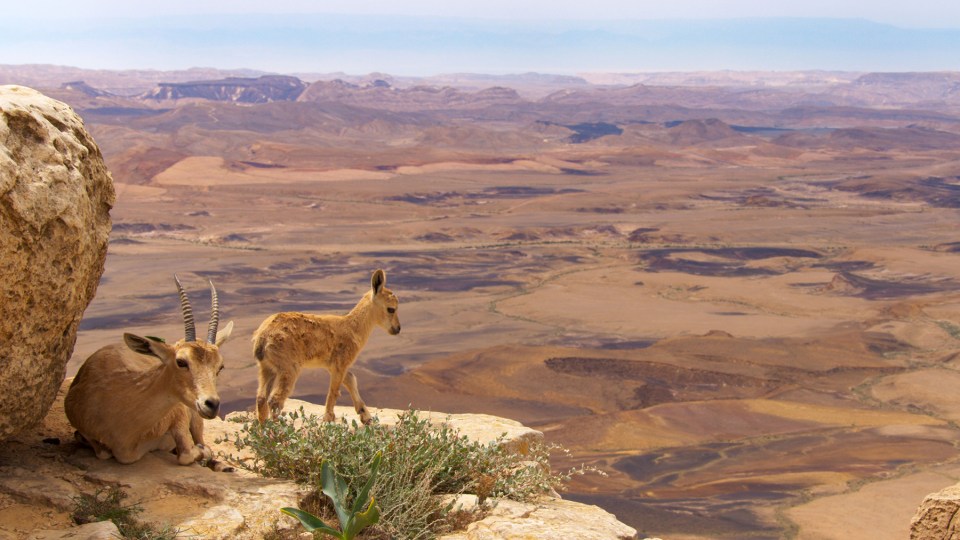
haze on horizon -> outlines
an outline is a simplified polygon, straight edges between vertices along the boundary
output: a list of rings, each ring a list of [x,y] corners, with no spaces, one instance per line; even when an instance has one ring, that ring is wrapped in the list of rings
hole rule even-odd
[[[737,0],[726,2],[687,0],[665,3],[597,0],[593,2],[492,0],[453,3],[427,0],[349,2],[345,0],[284,0],[265,5],[251,0],[194,2],[187,0],[152,3],[106,0],[89,3],[43,0],[6,6],[0,25],[0,64],[52,64],[94,69],[184,69],[192,67],[243,68],[285,73],[363,73],[379,71],[400,75],[429,75],[454,72],[502,73],[537,72],[568,74],[603,71],[793,70],[814,69],[858,71],[943,71],[960,69],[960,62],[954,53],[960,46],[960,4],[928,0],[909,2],[842,2],[819,0],[804,2]]]

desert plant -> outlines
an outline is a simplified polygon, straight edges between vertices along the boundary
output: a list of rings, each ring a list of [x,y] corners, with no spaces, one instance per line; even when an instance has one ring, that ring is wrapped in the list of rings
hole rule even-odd
[[[128,505],[122,503],[129,495],[118,486],[98,489],[94,494],[81,494],[73,499],[74,507],[72,518],[77,525],[109,520],[113,522],[117,527],[123,539],[132,540],[172,540],[178,537],[179,531],[168,526],[158,528],[152,524],[141,522],[135,517],[142,511],[142,507],[136,503]]]
[[[936,324],[949,334],[952,338],[960,340],[960,327],[948,321],[941,320],[936,322]]]
[[[375,498],[368,495],[374,484],[381,463],[382,453],[378,452],[371,463],[369,478],[359,492],[352,497],[352,505],[348,504],[349,490],[346,482],[326,460],[321,464],[322,492],[330,498],[338,517],[341,527],[339,531],[329,526],[316,516],[297,508],[285,507],[280,511],[298,519],[308,531],[319,531],[342,540],[351,540],[363,529],[378,522],[380,515],[375,503]]]
[[[266,476],[286,478],[317,487],[323,484],[322,463],[329,463],[349,486],[362,487],[369,481],[371,459],[379,452],[383,456],[371,491],[376,494],[381,520],[374,528],[391,537],[411,539],[432,537],[444,527],[446,516],[451,509],[438,495],[445,494],[476,493],[482,497],[507,497],[517,500],[530,500],[559,487],[569,477],[569,473],[552,473],[548,467],[549,451],[555,447],[533,443],[525,455],[519,455],[505,448],[503,437],[486,444],[470,440],[445,424],[433,425],[413,410],[402,413],[396,425],[386,426],[378,422],[362,427],[355,422],[322,422],[318,416],[303,413],[302,409],[263,423],[251,422],[245,424],[232,441],[239,450],[251,450],[253,457],[247,460],[226,456],[251,471]]]

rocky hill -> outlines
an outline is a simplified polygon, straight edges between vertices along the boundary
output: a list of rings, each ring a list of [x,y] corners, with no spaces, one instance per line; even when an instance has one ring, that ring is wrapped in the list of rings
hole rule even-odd
[[[668,129],[668,138],[672,144],[685,146],[708,142],[726,141],[737,142],[746,138],[727,124],[717,119],[710,118],[705,120],[689,120],[681,122],[670,123],[666,125]]]
[[[474,92],[467,92],[448,86],[416,86],[409,88],[395,88],[381,78],[361,86],[340,80],[315,82],[300,95],[299,101],[320,103],[325,102],[337,102],[361,107],[392,111],[412,111],[462,109],[476,109],[499,105],[518,105],[526,103],[514,89],[500,87],[493,87]]]
[[[960,74],[951,72],[925,72],[923,73],[871,73],[863,75],[852,81],[847,85],[842,85],[833,90],[833,94],[853,97],[865,105],[880,106],[889,106],[909,104],[921,104],[927,106],[941,106],[947,104],[955,105],[960,104]]]
[[[60,88],[67,91],[76,92],[91,98],[104,97],[112,95],[109,92],[96,88],[88,84],[84,81],[70,81],[62,84]]]

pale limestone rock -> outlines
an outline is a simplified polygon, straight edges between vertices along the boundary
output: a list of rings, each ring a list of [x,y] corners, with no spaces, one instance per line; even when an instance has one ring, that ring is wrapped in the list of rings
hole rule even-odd
[[[417,411],[421,418],[429,420],[434,424],[447,424],[456,427],[460,434],[484,444],[495,441],[503,435],[506,446],[522,455],[526,455],[532,443],[543,441],[543,434],[516,421],[495,416],[480,414],[451,414],[427,411]],[[288,399],[285,403],[284,412],[298,411],[302,408],[307,413],[322,417],[325,411],[324,405],[312,403],[296,399]],[[393,409],[379,409],[368,405],[368,409],[383,425],[395,425],[398,418],[404,411]],[[359,417],[351,406],[336,406],[335,411],[337,419],[344,419],[349,423],[355,421],[360,424]],[[238,420],[248,415],[243,413],[235,413],[227,418]]]
[[[196,518],[181,523],[180,528],[188,534],[195,535],[201,538],[233,538],[243,530],[246,522],[243,514],[237,508],[227,505],[219,505],[211,508]]]
[[[27,540],[115,540],[121,537],[118,528],[110,521],[103,521],[101,522],[91,523],[64,530],[38,531],[29,536]]]
[[[198,465],[184,466],[177,464],[175,456],[161,452],[152,452],[136,463],[123,465],[113,460],[99,460],[89,451],[75,454],[71,461],[85,470],[84,479],[96,485],[120,485],[130,494],[131,501],[142,500],[144,511],[142,518],[146,521],[163,521],[182,531],[184,536],[214,540],[219,539],[255,540],[261,538],[276,525],[282,530],[297,530],[299,525],[283,518],[278,509],[285,506],[297,507],[307,491],[290,481],[262,478],[242,470],[234,473],[217,473]],[[181,510],[170,520],[170,506]],[[239,429],[240,425],[233,423],[233,429]],[[225,423],[220,419],[209,423]]]
[[[439,540],[567,540],[573,538],[580,540],[629,540],[637,538],[636,530],[620,522],[611,514],[597,507],[558,499],[548,499],[535,503],[522,503],[503,499],[495,502],[495,506],[485,518],[469,525],[465,531],[442,536]]]
[[[18,500],[42,506],[50,506],[65,510],[71,509],[73,505],[73,498],[80,494],[74,485],[64,479],[46,477],[34,470],[21,467],[5,467],[0,478],[0,492],[10,495]]]
[[[111,225],[109,213],[115,198],[112,181],[98,148],[71,107],[22,86],[0,86],[0,261],[0,305],[4,306],[0,323],[0,435],[0,441],[39,422],[48,410],[64,377],[66,363],[72,353],[81,316],[94,295],[103,267]]]
[[[449,504],[452,511],[472,511],[478,508],[479,504],[480,504],[478,496],[474,494],[464,493],[465,494],[451,495],[444,496],[442,500],[445,506]]]
[[[513,420],[482,414],[459,414],[443,415],[439,413],[431,413],[430,420],[437,420],[456,427],[461,434],[473,440],[484,442],[492,442],[502,435],[505,439],[504,446],[510,450],[520,455],[528,455],[532,443],[544,442],[542,432],[527,427]]]
[[[960,510],[960,484],[945,488],[939,492],[928,495],[922,502],[911,522],[911,540],[925,540],[929,539],[948,540],[960,540],[960,523],[957,517]]]

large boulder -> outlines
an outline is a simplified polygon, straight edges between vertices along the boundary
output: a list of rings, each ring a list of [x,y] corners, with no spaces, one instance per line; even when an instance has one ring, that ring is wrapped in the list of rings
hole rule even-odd
[[[112,180],[105,166],[99,148],[84,128],[81,118],[68,106],[22,86],[0,86],[0,261],[0,301],[3,307],[0,331],[0,441],[39,422],[52,404],[65,374],[65,365],[72,353],[81,316],[92,299],[103,270],[111,224],[109,214],[115,198]]]

